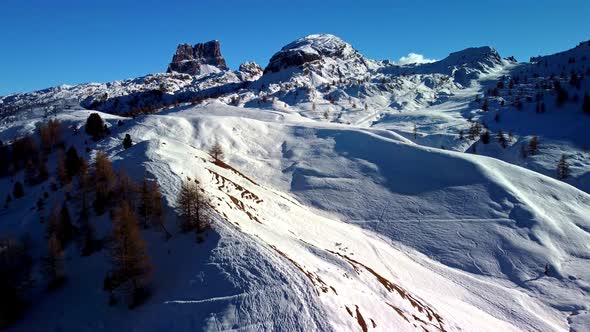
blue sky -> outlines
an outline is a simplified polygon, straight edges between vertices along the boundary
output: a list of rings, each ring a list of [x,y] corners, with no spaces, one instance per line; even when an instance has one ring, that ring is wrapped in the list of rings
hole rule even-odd
[[[451,52],[472,46],[492,45],[504,56],[514,55],[520,60],[526,60],[532,55],[547,54],[573,47],[580,41],[590,39],[590,0],[552,1],[543,0],[451,1],[320,0],[276,1],[201,0],[197,1],[65,0],[2,0],[0,7],[0,95],[34,90],[56,85],[89,82],[104,82],[164,71],[178,43],[185,42],[193,43],[215,39],[220,40],[223,54],[231,68],[236,68],[243,61],[254,60],[264,67],[271,55],[293,39],[312,33],[330,33],[338,35],[370,58],[396,60],[412,51],[437,60]]]

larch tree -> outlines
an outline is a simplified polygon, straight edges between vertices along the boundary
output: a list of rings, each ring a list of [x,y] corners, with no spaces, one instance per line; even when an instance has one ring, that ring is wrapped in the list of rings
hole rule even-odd
[[[533,136],[531,140],[529,142],[528,148],[529,152],[531,155],[535,155],[538,152],[539,148],[539,141],[538,136]]]
[[[109,278],[114,289],[124,288],[130,297],[129,307],[134,307],[142,302],[145,298],[147,290],[145,289],[148,277],[152,271],[152,267],[145,243],[141,236],[136,217],[127,202],[122,202],[119,207],[115,210],[113,217],[112,239],[111,250],[112,268]]]
[[[63,260],[64,253],[60,241],[56,235],[57,234],[52,234],[48,240],[48,250],[47,254],[43,259],[43,270],[46,281],[47,281],[48,289],[52,290],[57,288],[61,286],[65,280],[64,259]]]
[[[99,151],[96,155],[94,166],[94,177],[95,195],[94,208],[97,215],[102,215],[105,211],[113,196],[113,190],[116,183],[116,177],[110,161],[104,152]]]
[[[183,183],[177,199],[177,205],[178,211],[181,217],[181,228],[185,233],[194,229],[198,233],[202,232],[210,223],[210,211],[211,207],[210,200],[199,186],[197,180],[195,182],[187,181]]]
[[[209,152],[214,158],[215,162],[216,162],[220,161],[223,157],[224,153],[222,148],[218,141],[215,141],[214,145],[212,147]]]
[[[64,151],[60,149],[57,156],[57,175],[60,182],[63,186],[71,182],[71,178],[68,174],[68,172],[66,166],[65,156],[63,152]]]

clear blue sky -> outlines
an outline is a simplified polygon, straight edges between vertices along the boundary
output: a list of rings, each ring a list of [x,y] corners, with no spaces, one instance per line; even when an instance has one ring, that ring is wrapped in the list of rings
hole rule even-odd
[[[527,60],[531,55],[546,54],[573,47],[580,41],[590,39],[590,0],[441,1],[349,0],[244,1],[232,0],[157,1],[143,0],[1,0],[0,8],[0,95],[34,90],[56,85],[89,82],[103,82],[165,71],[178,43],[185,42],[193,43],[215,39],[220,40],[223,54],[231,68],[236,68],[243,61],[254,60],[264,67],[273,53],[292,40],[311,33],[331,33],[339,36],[370,58],[395,60],[411,52],[423,54],[427,57],[441,59],[451,52],[472,46],[492,45],[504,56],[514,55],[520,60]]]

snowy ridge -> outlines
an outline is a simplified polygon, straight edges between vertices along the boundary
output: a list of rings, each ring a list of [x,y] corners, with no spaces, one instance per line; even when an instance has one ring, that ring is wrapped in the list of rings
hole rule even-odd
[[[145,173],[158,181],[168,206],[166,216],[174,237],[166,242],[154,229],[142,230],[156,269],[152,279],[154,292],[144,305],[131,312],[120,306],[108,307],[101,283],[109,261],[107,250],[84,258],[71,246],[66,253],[69,280],[59,292],[41,294],[25,319],[16,323],[10,331],[80,330],[85,331],[137,330],[360,331],[587,331],[590,321],[590,201],[588,176],[589,162],[581,146],[589,142],[584,130],[589,122],[575,102],[554,110],[556,95],[547,88],[543,100],[549,109],[543,114],[535,114],[533,101],[518,109],[516,102],[532,97],[556,70],[585,71],[590,47],[583,43],[572,52],[518,64],[501,58],[492,47],[470,48],[433,63],[398,66],[366,59],[351,46],[333,35],[312,35],[293,42],[274,55],[264,72],[256,63],[245,63],[235,72],[227,70],[200,75],[158,74],[113,83],[66,86],[0,98],[0,140],[5,141],[36,132],[37,125],[53,118],[62,122],[67,146],[73,145],[89,160],[98,150],[105,151],[117,169],[124,169],[138,181]],[[198,179],[212,200],[215,213],[213,227],[202,244],[195,244],[194,234],[179,234],[173,209],[183,179]],[[35,258],[45,254],[45,226],[39,222],[39,213],[30,209],[45,189],[43,185],[26,187],[27,195],[0,213],[0,234],[30,234]],[[98,110],[113,134],[95,143],[73,129],[82,129],[89,114]],[[571,153],[572,175],[564,182],[554,178],[555,155]],[[492,132],[491,142],[484,144],[481,137],[465,138],[475,122]],[[523,158],[520,154],[533,135],[541,136],[541,152]],[[223,161],[214,162],[206,151],[217,141],[226,153]],[[92,220],[100,235],[108,234],[110,223],[107,215]],[[133,99],[140,106],[157,104],[152,110],[125,116]],[[579,89],[557,74],[571,93],[588,91],[589,83],[582,78]],[[13,179],[23,179],[22,171],[13,178],[0,178],[0,189],[11,188]],[[495,137],[499,131],[512,132],[504,148]],[[125,151],[120,143],[127,133],[135,144]],[[56,303],[63,303],[72,311],[65,314]],[[65,194],[60,190],[50,195],[57,200]]]

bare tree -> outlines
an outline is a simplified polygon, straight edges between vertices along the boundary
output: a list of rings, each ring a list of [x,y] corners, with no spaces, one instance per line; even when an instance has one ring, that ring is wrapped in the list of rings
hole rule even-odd
[[[220,161],[223,157],[224,153],[222,148],[218,141],[215,141],[214,145],[212,147],[209,152],[214,158],[216,162]]]

